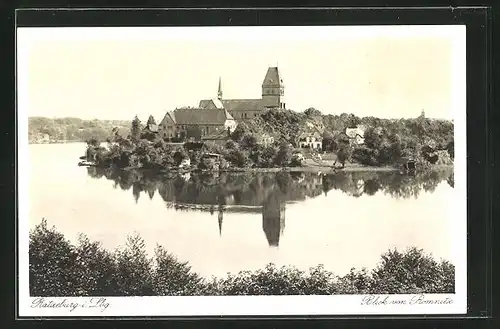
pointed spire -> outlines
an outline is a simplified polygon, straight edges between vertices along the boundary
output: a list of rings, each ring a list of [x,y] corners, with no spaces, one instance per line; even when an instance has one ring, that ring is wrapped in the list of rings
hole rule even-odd
[[[223,95],[222,90],[221,81],[221,77],[219,77],[218,92],[218,99],[221,100],[222,100]]]
[[[221,209],[219,209],[218,218],[219,230],[219,234],[221,237],[222,231],[223,215],[223,213]]]

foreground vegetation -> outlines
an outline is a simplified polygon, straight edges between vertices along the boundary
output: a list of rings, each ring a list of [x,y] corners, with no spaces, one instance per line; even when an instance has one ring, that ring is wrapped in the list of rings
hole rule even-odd
[[[220,278],[205,278],[192,271],[189,263],[180,261],[161,246],[157,246],[153,258],[146,254],[144,241],[138,236],[128,236],[126,247],[113,251],[104,250],[99,242],[93,242],[81,234],[78,244],[73,245],[59,232],[54,228],[49,228],[44,220],[30,232],[29,258],[30,258],[30,296],[138,296],[183,295],[291,295],[374,294],[423,293],[454,293],[455,266],[446,261],[437,261],[419,249],[410,248],[403,252],[391,250],[382,255],[379,265],[371,271],[352,269],[347,275],[338,276],[326,270],[320,265],[304,272],[289,265],[279,268],[271,264],[260,270],[254,271],[245,271]]]

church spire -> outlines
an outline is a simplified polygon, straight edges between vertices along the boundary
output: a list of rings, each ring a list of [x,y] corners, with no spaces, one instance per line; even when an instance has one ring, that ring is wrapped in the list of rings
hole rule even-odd
[[[218,99],[221,100],[222,100],[223,95],[222,90],[221,81],[221,77],[219,77],[218,92]]]
[[[219,208],[218,218],[219,230],[219,234],[221,237],[222,231],[223,216],[223,212],[221,208]]]

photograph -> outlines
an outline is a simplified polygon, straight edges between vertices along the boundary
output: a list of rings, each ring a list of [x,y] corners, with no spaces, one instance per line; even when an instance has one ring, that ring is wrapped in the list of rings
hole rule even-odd
[[[165,316],[463,314],[467,311],[466,104],[465,25],[371,26],[89,27],[19,27],[16,33],[19,208],[18,224],[19,310],[20,316]]]

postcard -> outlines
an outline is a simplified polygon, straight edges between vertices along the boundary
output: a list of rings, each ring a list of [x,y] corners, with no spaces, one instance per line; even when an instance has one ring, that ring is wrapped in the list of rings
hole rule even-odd
[[[19,317],[134,316],[212,316],[465,314],[467,309],[466,226],[466,103],[465,26],[419,26],[130,27],[17,28],[17,102],[19,210],[18,227]]]

